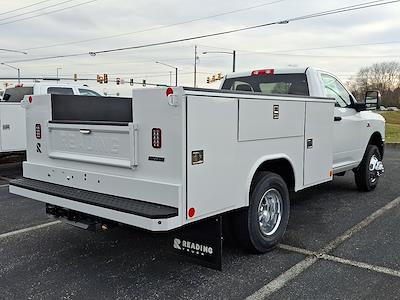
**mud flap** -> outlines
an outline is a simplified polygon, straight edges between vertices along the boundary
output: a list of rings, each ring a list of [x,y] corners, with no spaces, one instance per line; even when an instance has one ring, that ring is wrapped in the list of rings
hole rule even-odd
[[[172,245],[174,253],[185,257],[195,262],[200,265],[222,271],[222,216],[217,216],[188,225],[176,231],[173,235]]]

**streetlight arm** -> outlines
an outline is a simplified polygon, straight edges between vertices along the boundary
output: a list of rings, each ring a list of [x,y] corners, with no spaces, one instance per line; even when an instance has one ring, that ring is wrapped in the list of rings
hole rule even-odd
[[[17,70],[19,70],[19,68],[9,65],[5,63],[2,63],[0,64],[11,68]]]
[[[154,63],[164,65],[164,66],[168,66],[168,67],[176,69],[176,67],[168,64],[157,61]]]

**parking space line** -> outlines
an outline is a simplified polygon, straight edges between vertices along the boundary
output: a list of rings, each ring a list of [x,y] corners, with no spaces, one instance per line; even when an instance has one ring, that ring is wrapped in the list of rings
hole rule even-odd
[[[61,221],[52,221],[54,222],[50,222],[34,226],[6,233],[0,234],[0,240],[5,238],[28,232],[36,230],[47,227],[61,223]]]
[[[283,273],[263,287],[256,292],[250,296],[245,299],[247,300],[265,299],[266,298],[286,285],[290,281],[299,275],[316,262],[318,258],[314,256],[309,256],[298,263]]]
[[[374,265],[362,262],[347,259],[327,254],[321,253],[316,252],[301,248],[283,244],[279,244],[279,248],[282,249],[302,254],[317,257],[317,258],[335,262],[344,264],[373,271],[390,275],[400,277],[400,271],[384,267]]]
[[[285,286],[287,283],[295,278],[320,259],[332,260],[350,265],[361,267],[379,272],[396,276],[398,271],[382,267],[375,266],[359,262],[352,261],[335,257],[327,254],[329,252],[336,248],[345,241],[352,237],[356,233],[367,226],[372,222],[389,210],[400,204],[400,197],[396,198],[370,215],[357,224],[352,227],[341,235],[330,242],[320,250],[315,252],[287,245],[280,245],[279,247],[283,249],[296,252],[307,255],[307,257],[268,283],[263,287],[245,299],[251,300],[254,299],[264,299]]]
[[[10,185],[8,184],[2,184],[4,185],[0,185],[0,188],[7,187]]]
[[[330,255],[326,254],[323,254],[320,258],[331,261],[337,262],[343,264],[352,266],[365,269],[376,272],[394,276],[399,277],[400,277],[400,271],[384,267],[373,265],[367,263],[350,260]]]

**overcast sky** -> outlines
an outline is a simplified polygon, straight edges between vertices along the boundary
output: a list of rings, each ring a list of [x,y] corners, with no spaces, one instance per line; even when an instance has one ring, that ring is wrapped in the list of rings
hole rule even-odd
[[[136,82],[145,79],[149,82],[170,84],[169,72],[173,70],[165,66],[155,64],[155,60],[179,67],[179,85],[193,86],[194,44],[198,45],[199,56],[198,67],[198,85],[202,87],[216,87],[206,84],[206,76],[220,72],[224,74],[231,71],[232,59],[228,54],[201,54],[205,51],[226,51],[237,50],[237,71],[286,66],[312,66],[336,73],[345,81],[361,67],[375,62],[393,60],[400,61],[400,2],[389,5],[257,29],[216,37],[163,46],[97,55],[93,57],[88,54],[74,57],[26,62],[16,62],[11,65],[21,68],[22,76],[55,76],[57,67],[61,76],[72,77],[75,72],[80,77],[94,77],[98,74],[108,73],[110,79],[121,77],[127,80],[134,78]],[[269,22],[365,2],[369,0],[302,0],[263,0],[255,1],[219,0],[186,1],[180,0],[161,1],[147,0],[99,0],[53,13],[49,12],[88,2],[90,0],[17,0],[11,1],[1,0],[0,23],[1,48],[27,51],[28,55],[0,51],[0,62],[9,62],[32,58],[79,53],[164,41],[227,30]],[[131,88],[127,85],[118,87],[114,84],[100,85],[91,82],[90,86],[100,91],[119,92],[129,96]],[[390,42],[399,41],[399,43],[352,47],[331,48],[315,50],[300,50],[306,48],[314,48],[367,43]],[[16,75],[16,71],[0,65],[0,77]],[[206,17],[251,7],[263,5],[255,8],[206,19]],[[166,26],[195,19],[202,19],[181,25]],[[39,2],[43,3],[20,10],[20,8]],[[278,52],[273,54],[256,52]]]

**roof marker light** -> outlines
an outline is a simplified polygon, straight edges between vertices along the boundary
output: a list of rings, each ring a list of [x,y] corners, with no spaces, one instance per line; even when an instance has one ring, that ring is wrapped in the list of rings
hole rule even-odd
[[[33,100],[32,96],[29,96],[28,99],[29,103],[32,103],[32,98]]]

